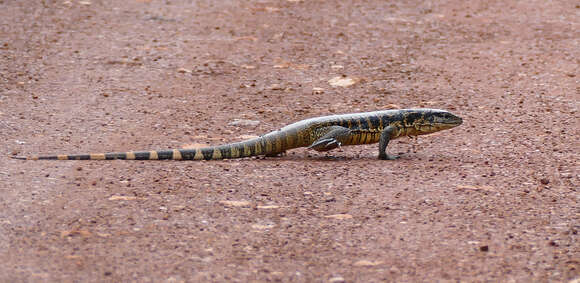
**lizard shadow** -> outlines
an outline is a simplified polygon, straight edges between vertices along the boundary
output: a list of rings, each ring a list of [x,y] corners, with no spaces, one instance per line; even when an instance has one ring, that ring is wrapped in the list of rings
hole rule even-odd
[[[294,154],[290,155],[276,157],[257,157],[256,160],[267,163],[270,162],[284,162],[307,161],[332,162],[346,162],[357,161],[380,162],[391,162],[399,160],[411,160],[414,158],[408,154],[398,154],[399,158],[396,160],[384,160],[378,159],[378,157],[374,155],[345,156],[327,155]]]

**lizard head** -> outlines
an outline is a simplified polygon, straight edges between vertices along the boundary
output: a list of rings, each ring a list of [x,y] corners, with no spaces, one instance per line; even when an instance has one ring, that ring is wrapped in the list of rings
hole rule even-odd
[[[462,124],[463,119],[445,110],[433,109],[414,109],[406,113],[404,121],[407,135],[421,135],[433,133],[439,131],[456,127]]]
[[[432,109],[432,110],[428,112],[427,117],[428,115],[428,121],[433,124],[433,126],[440,128],[441,130],[456,127],[463,123],[463,119],[447,111],[443,110]]]

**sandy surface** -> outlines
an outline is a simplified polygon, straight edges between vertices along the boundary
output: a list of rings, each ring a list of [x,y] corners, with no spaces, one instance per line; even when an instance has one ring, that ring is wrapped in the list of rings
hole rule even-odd
[[[171,282],[194,281],[394,282],[439,281],[567,282],[580,277],[580,58],[580,7],[577,1],[358,1],[228,1],[142,0],[30,1],[0,0],[0,281],[108,281]],[[430,136],[394,141],[388,150],[403,157],[395,161],[377,161],[377,145],[350,147],[326,154],[297,148],[284,157],[209,162],[101,161],[19,161],[8,158],[12,155],[97,152],[173,148],[238,141],[312,116],[396,108],[426,107],[447,109],[464,118],[463,126]],[[355,84],[344,87],[328,84],[336,76]],[[230,124],[237,119],[260,121],[257,126]]]

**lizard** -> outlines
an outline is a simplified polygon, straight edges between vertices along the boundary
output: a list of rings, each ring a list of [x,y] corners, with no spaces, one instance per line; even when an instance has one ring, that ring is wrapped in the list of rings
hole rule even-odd
[[[277,130],[249,140],[221,145],[192,149],[178,149],[100,153],[65,155],[30,156],[26,157],[12,156],[12,158],[24,160],[111,160],[115,159],[134,160],[211,160],[231,159],[258,156],[275,156],[283,154],[287,150],[301,147],[305,147],[321,152],[332,150],[341,146],[369,144],[378,143],[379,151],[378,158],[382,160],[395,160],[398,156],[387,154],[385,149],[391,140],[405,136],[415,136],[428,134],[458,126],[464,122],[461,118],[445,110],[433,109],[397,109],[369,112],[335,115],[312,118],[296,122]]]

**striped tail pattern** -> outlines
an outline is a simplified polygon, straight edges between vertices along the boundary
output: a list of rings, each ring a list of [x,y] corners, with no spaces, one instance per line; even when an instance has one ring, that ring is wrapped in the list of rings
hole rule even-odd
[[[215,160],[241,158],[246,157],[262,155],[275,155],[280,153],[287,149],[287,144],[283,144],[279,136],[275,132],[265,136],[241,142],[217,146],[207,147],[195,149],[174,149],[146,151],[100,153],[84,154],[39,156],[23,157],[13,157],[14,159],[33,160],[113,160],[117,159],[124,160]]]

